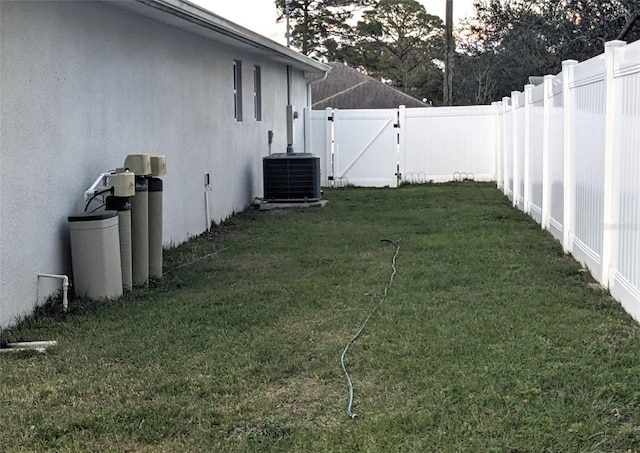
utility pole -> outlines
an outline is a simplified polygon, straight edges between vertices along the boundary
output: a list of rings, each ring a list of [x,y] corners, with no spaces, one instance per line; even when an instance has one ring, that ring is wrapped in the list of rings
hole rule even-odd
[[[448,106],[452,105],[452,96],[453,74],[452,68],[454,51],[453,32],[453,0],[446,0],[445,32],[445,67],[443,93],[443,104]]]

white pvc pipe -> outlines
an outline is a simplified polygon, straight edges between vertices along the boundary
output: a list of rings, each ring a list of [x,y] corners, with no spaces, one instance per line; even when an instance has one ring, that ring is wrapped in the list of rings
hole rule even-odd
[[[52,274],[38,273],[38,279],[41,277],[45,278],[49,278],[58,279],[62,280],[63,300],[62,302],[64,311],[67,311],[68,307],[68,300],[67,296],[68,294],[68,290],[70,286],[69,282],[69,278],[65,275],[59,274]],[[40,295],[37,295],[38,300]]]
[[[87,189],[84,193],[84,200],[85,202],[92,196],[96,193],[98,186],[103,185],[101,186],[106,186],[106,178],[112,174],[110,173],[102,173],[96,180],[89,189]]]
[[[36,348],[20,348],[8,347],[6,348],[0,348],[0,353],[12,353],[30,350],[30,351],[34,351],[42,353],[46,352],[46,348],[34,347]]]
[[[7,348],[46,348],[52,346],[57,346],[57,341],[53,340],[51,341],[41,341],[23,342],[7,343]]]
[[[204,193],[205,200],[205,204],[206,224],[206,231],[208,232],[210,231],[211,223],[210,213],[209,206],[209,195],[210,189],[206,189]]]
[[[204,181],[205,189],[204,194],[205,204],[206,226],[206,231],[209,232],[211,227],[211,220],[209,204],[209,194],[212,190],[210,183],[210,175],[208,172],[205,176]]]
[[[29,350],[35,351],[43,353],[49,347],[57,345],[57,341],[53,340],[54,341],[41,341],[25,342],[7,343],[6,347],[0,348],[0,352],[17,352]]]

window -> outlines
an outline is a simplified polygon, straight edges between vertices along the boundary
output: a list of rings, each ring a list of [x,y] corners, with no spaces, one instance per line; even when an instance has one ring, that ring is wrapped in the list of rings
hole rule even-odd
[[[239,60],[234,60],[233,67],[233,83],[234,105],[234,117],[236,121],[242,121],[242,62]]]
[[[261,67],[255,64],[254,69],[254,117],[256,121],[262,121],[262,110],[261,103],[262,105],[261,94]]]

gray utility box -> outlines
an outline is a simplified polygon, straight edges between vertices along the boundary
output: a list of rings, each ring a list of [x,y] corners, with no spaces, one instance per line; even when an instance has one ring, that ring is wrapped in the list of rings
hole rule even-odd
[[[120,253],[118,212],[114,211],[103,211],[95,213],[84,213],[68,217],[70,233],[73,271],[73,282],[76,295],[93,299],[115,298],[121,296],[123,292]]]

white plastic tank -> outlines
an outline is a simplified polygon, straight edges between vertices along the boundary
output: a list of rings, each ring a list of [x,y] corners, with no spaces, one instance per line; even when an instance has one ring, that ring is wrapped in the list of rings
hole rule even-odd
[[[129,197],[108,196],[106,199],[106,210],[113,210],[118,212],[119,230],[121,265],[123,289],[128,290],[132,289],[133,284],[132,269],[131,229],[131,205]]]
[[[93,299],[115,298],[121,296],[123,292],[120,251],[118,212],[114,211],[103,211],[94,213],[84,213],[68,217],[70,233],[73,271],[73,283],[76,295]]]

